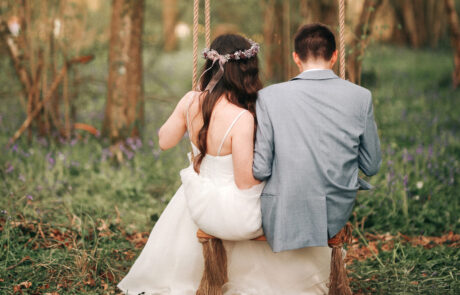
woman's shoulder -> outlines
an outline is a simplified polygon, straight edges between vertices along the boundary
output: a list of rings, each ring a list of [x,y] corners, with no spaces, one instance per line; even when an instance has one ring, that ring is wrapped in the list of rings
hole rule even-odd
[[[197,98],[202,92],[198,91],[190,90],[192,91],[189,91],[180,99],[179,104],[185,105],[187,106]]]
[[[245,132],[245,130],[252,130],[254,127],[255,122],[255,118],[253,114],[248,110],[239,106],[232,104],[231,104],[229,112],[229,118],[227,118],[231,121],[235,121],[234,124],[236,128],[231,129],[234,132]]]
[[[179,108],[183,114],[186,114],[187,110],[191,107],[195,100],[196,101],[197,101],[199,96],[202,93],[199,91],[195,91],[191,90],[193,91],[189,91],[179,100],[178,105]]]

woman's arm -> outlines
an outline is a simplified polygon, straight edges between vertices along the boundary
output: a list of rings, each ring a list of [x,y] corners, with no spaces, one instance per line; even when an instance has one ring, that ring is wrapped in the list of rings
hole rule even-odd
[[[238,121],[234,129],[236,131],[232,136],[232,148],[235,183],[239,189],[247,189],[262,182],[254,178],[252,166],[253,166],[254,144],[254,118],[252,114],[246,111]]]
[[[194,94],[191,90],[180,100],[173,112],[167,120],[162,126],[159,131],[159,145],[162,150],[166,150],[173,147],[178,144],[183,137],[187,129],[186,120],[186,111],[188,107],[191,98],[190,96]]]

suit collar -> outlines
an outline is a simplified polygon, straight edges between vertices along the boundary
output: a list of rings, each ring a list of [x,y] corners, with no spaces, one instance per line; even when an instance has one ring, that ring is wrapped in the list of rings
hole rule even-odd
[[[325,69],[323,70],[319,70],[302,72],[297,76],[291,79],[292,80],[297,80],[301,79],[306,80],[317,80],[334,79],[339,78],[334,72],[334,71],[329,69]]]

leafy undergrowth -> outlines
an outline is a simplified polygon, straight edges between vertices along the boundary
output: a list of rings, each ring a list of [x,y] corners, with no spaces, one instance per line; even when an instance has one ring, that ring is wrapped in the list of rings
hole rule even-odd
[[[378,235],[367,233],[363,235],[356,227],[353,242],[347,248],[346,262],[348,266],[351,285],[355,294],[458,294],[460,290],[460,235],[452,232],[445,235],[432,237],[426,236],[408,236],[401,234],[394,236],[387,234]]]
[[[0,218],[1,245],[0,293],[8,294],[120,294],[116,287],[117,282],[124,276],[147,241],[150,232],[130,232],[125,229],[117,208],[113,208],[117,215],[107,219],[98,218],[94,221],[88,214],[82,219],[73,214],[68,214],[66,222],[59,224],[51,224],[36,220],[29,220],[18,213],[14,218]],[[353,241],[347,248],[346,260],[354,294],[457,294],[460,290],[460,235],[452,233],[441,236],[415,236],[363,233],[355,227]]]

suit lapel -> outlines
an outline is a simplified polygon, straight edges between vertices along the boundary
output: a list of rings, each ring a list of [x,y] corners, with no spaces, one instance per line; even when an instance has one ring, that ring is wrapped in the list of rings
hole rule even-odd
[[[332,70],[326,69],[324,70],[318,70],[303,72],[301,73],[297,76],[291,79],[292,80],[320,80],[331,79],[335,79],[339,78]]]

